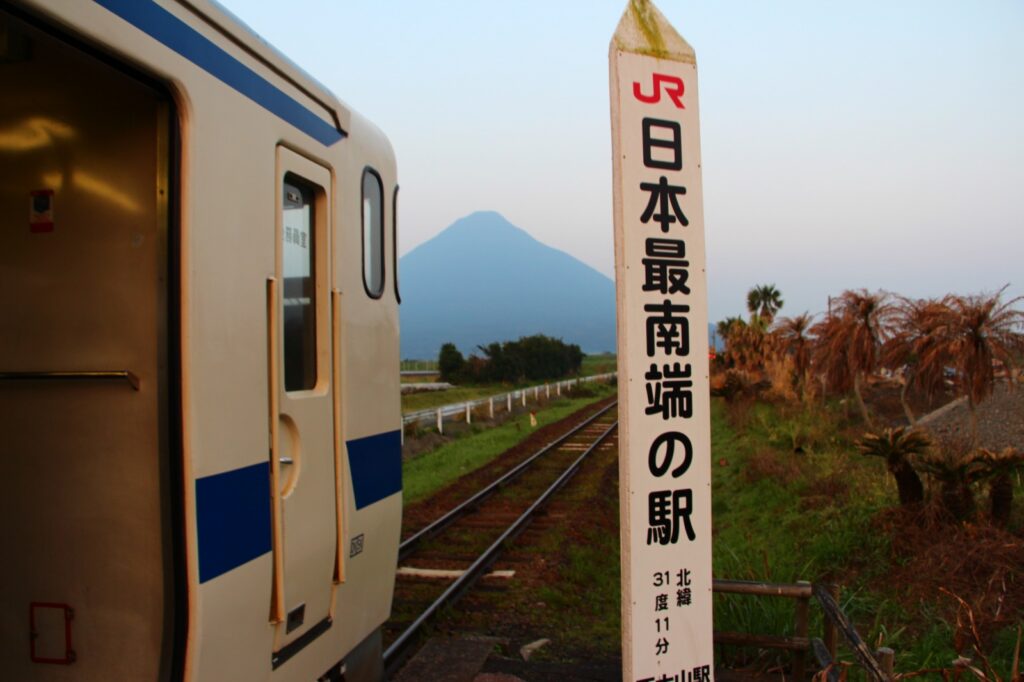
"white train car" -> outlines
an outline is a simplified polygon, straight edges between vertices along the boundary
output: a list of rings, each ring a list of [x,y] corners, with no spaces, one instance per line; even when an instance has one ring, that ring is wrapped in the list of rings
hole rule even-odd
[[[0,472],[3,524],[0,533],[0,679],[22,681],[245,680],[379,679],[381,625],[389,616],[400,530],[401,490],[397,260],[395,248],[396,166],[386,137],[209,0],[0,0]]]

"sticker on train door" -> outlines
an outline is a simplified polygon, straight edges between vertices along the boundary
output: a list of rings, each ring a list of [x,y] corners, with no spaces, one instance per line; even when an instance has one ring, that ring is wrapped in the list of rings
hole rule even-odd
[[[54,231],[54,191],[50,189],[43,189],[30,191],[30,216],[29,225],[31,233],[49,233]]]

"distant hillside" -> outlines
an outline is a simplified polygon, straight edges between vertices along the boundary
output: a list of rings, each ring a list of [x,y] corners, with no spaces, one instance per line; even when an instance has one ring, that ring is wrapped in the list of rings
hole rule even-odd
[[[615,292],[612,280],[564,252],[548,247],[495,212],[477,212],[457,221],[435,237],[406,254],[400,261],[401,308],[401,354],[403,358],[436,358],[442,342],[453,341],[464,353],[475,352],[478,345],[540,333],[577,344],[587,353],[615,351]]]

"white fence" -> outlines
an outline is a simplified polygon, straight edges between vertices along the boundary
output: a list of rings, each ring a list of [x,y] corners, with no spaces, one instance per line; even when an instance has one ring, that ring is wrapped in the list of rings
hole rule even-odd
[[[431,408],[403,414],[403,426],[413,423],[435,425],[439,433],[443,433],[444,421],[462,417],[467,423],[471,423],[473,409],[486,407],[490,418],[503,411],[510,413],[517,404],[524,407],[532,400],[535,404],[543,396],[546,400],[553,395],[558,396],[575,386],[585,383],[607,381],[615,376],[615,372],[566,380],[529,387],[474,400],[450,404],[435,408]]]

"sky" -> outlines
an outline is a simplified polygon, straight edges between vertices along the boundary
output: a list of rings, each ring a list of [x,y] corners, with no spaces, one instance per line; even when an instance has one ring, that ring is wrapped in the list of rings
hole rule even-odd
[[[783,315],[825,311],[828,297],[850,288],[882,289],[913,297],[992,292],[1009,283],[1008,296],[1024,295],[1024,4],[1021,0],[868,0],[858,3],[800,0],[655,1],[656,5],[697,53],[710,320],[745,314],[745,294],[753,285],[773,283],[784,295]],[[225,7],[388,135],[398,159],[400,253],[406,253],[472,211],[494,209],[538,239],[614,277],[608,45],[627,0],[372,0],[220,0]]]

